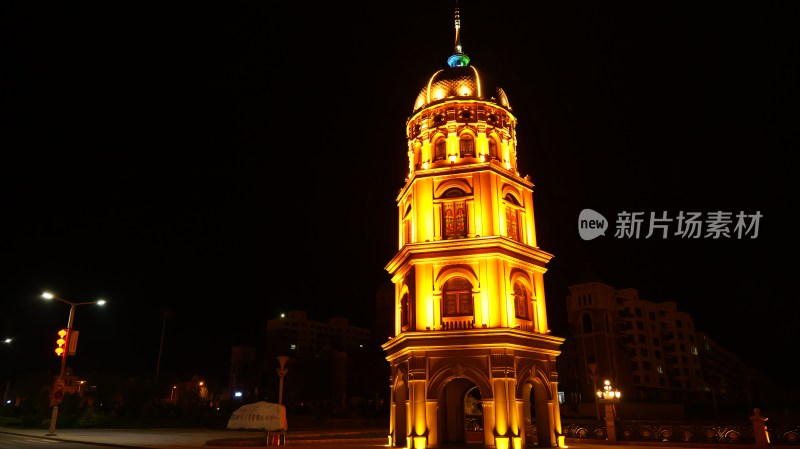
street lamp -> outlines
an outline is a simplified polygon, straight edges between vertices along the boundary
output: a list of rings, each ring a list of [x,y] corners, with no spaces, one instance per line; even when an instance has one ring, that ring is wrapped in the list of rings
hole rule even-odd
[[[620,391],[612,387],[609,380],[605,380],[604,385],[602,390],[598,389],[596,392],[599,401],[603,403],[615,403],[619,401],[621,397]]]
[[[289,356],[276,356],[279,363],[280,367],[276,370],[280,378],[279,385],[279,405],[282,405],[284,378],[288,371],[286,364],[289,359]]]
[[[603,388],[596,391],[597,401],[605,404],[605,418],[608,441],[615,444],[617,443],[616,426],[617,415],[616,414],[615,404],[620,401],[621,396],[621,392],[612,386],[610,380],[605,379],[604,382]]]
[[[104,305],[107,301],[100,299],[100,300],[84,302],[71,302],[57,296],[49,292],[43,292],[41,297],[48,300],[56,300],[70,305],[70,310],[67,329],[67,337],[68,339],[72,337],[72,330],[76,307],[80,305],[92,305],[90,304]],[[50,429],[48,436],[56,435],[55,432],[60,399],[55,399],[51,418]],[[67,356],[69,351],[65,350],[61,355],[62,359],[59,375],[57,383],[62,383],[64,375]]]

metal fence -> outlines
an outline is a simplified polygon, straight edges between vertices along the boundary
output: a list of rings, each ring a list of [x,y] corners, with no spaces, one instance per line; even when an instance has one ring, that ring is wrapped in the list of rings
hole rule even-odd
[[[619,420],[617,424],[617,433],[619,441],[658,443],[678,443],[733,444],[752,445],[756,443],[753,425],[749,422],[721,424],[669,423],[650,421],[629,421]],[[605,421],[566,421],[562,422],[562,432],[567,439],[581,439],[603,441],[608,437]],[[770,445],[791,446],[800,446],[800,424],[796,425],[767,425],[767,432],[769,436]]]

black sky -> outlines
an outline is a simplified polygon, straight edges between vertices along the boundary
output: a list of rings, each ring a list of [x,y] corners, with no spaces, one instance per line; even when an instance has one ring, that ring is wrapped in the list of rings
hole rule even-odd
[[[78,307],[75,327],[81,330],[81,348],[72,363],[86,370],[99,366],[151,374],[155,369],[165,308],[169,310],[162,371],[224,379],[230,345],[261,342],[266,321],[287,310],[308,310],[312,320],[344,315],[357,325],[371,327],[375,288],[389,278],[383,268],[396,250],[395,198],[407,174],[404,127],[418,92],[453,51],[453,1],[407,1],[372,9],[347,3],[259,2],[167,4],[4,4],[0,24],[2,56],[2,191],[2,334],[15,338],[14,349],[5,348],[3,365],[59,368],[52,349],[55,332],[66,324],[68,306],[37,299],[44,288],[75,302],[107,297],[107,308]],[[798,5],[790,2],[738,3],[563,3],[461,0],[462,42],[474,65],[503,86],[517,117],[520,173],[534,180],[538,244],[555,255],[544,278],[549,312],[556,334],[565,332],[563,297],[588,266],[611,286],[638,288],[643,299],[672,302],[695,317],[695,326],[780,379],[786,354],[798,337],[792,270],[797,249],[794,153],[797,147]],[[607,237],[585,242],[577,233],[577,216],[588,207],[613,220],[618,212],[739,211],[763,213],[758,239],[624,240]]]

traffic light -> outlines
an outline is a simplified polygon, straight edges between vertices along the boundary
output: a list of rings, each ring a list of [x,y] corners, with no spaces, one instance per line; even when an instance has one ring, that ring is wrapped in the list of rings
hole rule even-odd
[[[66,329],[61,329],[58,333],[59,337],[56,342],[58,346],[55,350],[56,355],[61,357],[65,350],[64,347],[67,341],[66,338],[68,333]]]

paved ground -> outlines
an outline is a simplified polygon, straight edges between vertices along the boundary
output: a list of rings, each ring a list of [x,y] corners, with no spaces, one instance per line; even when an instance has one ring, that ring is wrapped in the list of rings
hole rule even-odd
[[[0,427],[0,433],[6,433],[44,438],[48,439],[108,444],[124,448],[159,449],[189,449],[213,447],[217,449],[251,447],[263,447],[267,435],[259,431],[192,429],[57,429],[54,435],[48,435],[48,429],[23,429]],[[364,428],[336,429],[322,431],[300,430],[287,433],[286,445],[297,447],[324,447],[330,449],[356,447],[386,447],[386,429]]]
[[[60,440],[107,444],[122,448],[146,449],[220,449],[262,446],[266,434],[257,431],[192,429],[58,429],[55,435],[48,436],[48,429],[21,429],[0,427],[0,433],[6,433]],[[387,448],[386,428],[353,428],[347,429],[302,430],[287,432],[286,445],[298,448],[337,449],[360,448]],[[612,445],[599,442],[567,441],[568,447],[578,449],[608,449],[618,447],[629,449],[687,449],[688,446],[668,446],[660,444],[637,445],[626,442],[621,445]],[[701,446],[705,448],[726,449],[734,447],[741,449],[755,448],[755,445],[735,445],[716,444]],[[477,449],[483,447],[478,444],[446,445],[442,449]]]

